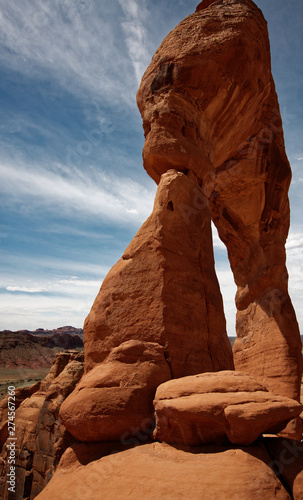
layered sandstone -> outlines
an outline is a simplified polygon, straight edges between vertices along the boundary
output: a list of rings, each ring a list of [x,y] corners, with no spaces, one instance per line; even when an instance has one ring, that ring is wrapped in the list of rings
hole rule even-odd
[[[121,259],[114,265],[103,282],[100,291],[84,324],[85,368],[87,372],[107,357],[112,349],[129,340],[135,340],[156,343],[164,347],[165,357],[171,372],[171,377],[179,377],[207,371],[214,371],[233,368],[231,349],[227,336],[222,299],[214,267],[214,262],[209,208],[197,183],[188,176],[171,169],[163,175],[159,184],[152,214],[143,225],[125,251]]]
[[[9,469],[8,458],[10,454],[10,447],[11,441],[6,441],[7,435],[7,403],[6,398],[1,405],[3,407],[1,425],[2,433],[5,432],[0,460],[0,498],[7,500],[14,497],[19,499],[28,498],[34,499],[44,487],[50,479],[59,462],[60,457],[67,447],[74,442],[74,438],[66,431],[59,418],[59,409],[66,396],[73,390],[83,374],[83,353],[73,352],[57,354],[50,372],[42,382],[36,384],[30,388],[16,389],[16,412],[15,416],[16,442],[16,492],[12,496],[7,489],[6,475]]]
[[[285,264],[285,243],[289,227],[289,211],[288,192],[291,176],[290,166],[285,151],[280,111],[271,71],[269,42],[266,22],[261,12],[251,0],[229,0],[215,1],[205,0],[199,4],[196,12],[185,19],[165,38],[144,75],[137,96],[146,138],[143,153],[144,166],[150,176],[158,183],[162,174],[171,168],[194,175],[209,203],[213,220],[223,241],[227,247],[230,263],[238,289],[236,300],[237,310],[237,340],[234,347],[235,368],[258,378],[270,391],[299,400],[299,392],[302,369],[301,343],[297,321],[287,290],[288,276]]]
[[[235,371],[222,371],[215,373],[207,373],[171,380],[158,387],[154,401],[156,421],[156,426],[154,437],[162,442],[173,444],[184,444],[193,446],[212,443],[223,444],[230,442],[234,444],[247,445],[252,444],[262,433],[279,432],[284,428],[286,423],[301,413],[302,407],[300,403],[285,397],[274,395],[248,375]]]

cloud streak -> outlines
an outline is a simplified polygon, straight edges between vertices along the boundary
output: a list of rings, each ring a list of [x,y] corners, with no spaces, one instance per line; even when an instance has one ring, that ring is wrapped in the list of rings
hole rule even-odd
[[[125,19],[121,24],[125,36],[125,40],[129,55],[131,61],[135,72],[137,83],[139,85],[143,74],[150,60],[150,54],[151,50],[150,45],[148,42],[148,34],[144,24],[144,22],[148,15],[145,1],[141,1],[140,5],[136,0],[118,0],[121,7],[125,15]]]
[[[76,276],[72,276],[43,279],[39,281],[19,277],[14,280],[12,285],[4,286],[6,279],[1,280],[0,287],[2,287],[0,305],[0,319],[1,317],[0,329],[34,329],[39,325],[43,328],[55,328],[59,325],[63,325],[70,324],[78,327],[82,327],[85,316],[87,315],[98,292],[102,281],[94,279],[81,279]]]
[[[109,102],[114,97],[122,102],[134,103],[134,87],[137,83],[136,78],[129,70],[129,54],[119,42],[121,35],[118,29],[119,25],[112,22],[119,14],[116,2],[111,2],[109,6],[89,0],[71,2],[66,0],[25,0],[21,2],[4,2],[1,7],[0,26],[1,35],[0,40],[3,47],[0,57],[1,64],[15,71],[20,71],[32,78],[54,77],[61,85],[85,99],[88,95],[101,97]],[[144,36],[144,32],[140,18],[132,7],[134,0],[127,0],[127,18],[122,26],[127,33],[126,43],[133,63],[140,66],[140,60],[133,53]],[[139,29],[139,35],[134,32],[136,25]]]
[[[303,247],[303,232],[299,232],[293,233],[291,232],[288,237],[286,245],[286,250],[289,252],[295,248],[298,248]]]
[[[90,215],[118,223],[134,223],[143,222],[149,215],[153,205],[154,189],[149,190],[138,183],[130,179],[107,174],[94,168],[89,172],[84,173],[76,168],[68,168],[64,165],[54,165],[55,171],[51,171],[39,166],[33,166],[19,162],[18,164],[2,163],[0,167],[0,192],[7,197],[8,203],[19,204],[23,200],[27,205],[27,210],[34,210],[38,207],[55,212],[70,214],[75,211],[80,215]]]
[[[96,295],[102,282],[101,280],[94,280],[80,279],[77,277],[67,277],[69,278],[62,279],[58,278],[53,280],[49,280],[38,283],[30,280],[26,280],[27,286],[23,284],[17,285],[10,285],[5,287],[5,290],[17,294],[44,294],[46,293],[56,295],[63,295],[73,297],[77,296],[79,297],[89,295],[91,296]]]
[[[30,294],[14,294],[13,302],[11,293],[3,293],[1,296],[0,308],[1,324],[1,329],[9,329],[13,330],[24,329],[35,330],[39,324],[41,328],[50,329],[65,325],[71,325],[82,328],[84,319],[89,312],[94,298],[90,295],[85,295],[76,297],[64,296],[45,296],[37,294],[34,297]]]

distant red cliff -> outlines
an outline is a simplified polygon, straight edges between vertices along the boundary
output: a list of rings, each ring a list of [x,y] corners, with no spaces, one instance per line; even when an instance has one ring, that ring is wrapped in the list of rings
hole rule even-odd
[[[51,365],[56,354],[62,350],[79,349],[83,349],[83,329],[66,326],[57,329],[49,330],[39,329],[34,331],[22,330],[14,332],[6,330],[0,332],[0,368],[21,368],[19,367],[34,368],[47,367]]]

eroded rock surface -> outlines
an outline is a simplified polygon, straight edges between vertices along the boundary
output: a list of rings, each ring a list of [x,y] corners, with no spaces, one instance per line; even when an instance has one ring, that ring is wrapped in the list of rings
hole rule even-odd
[[[156,420],[155,439],[173,444],[199,445],[210,443],[224,444],[229,441],[235,444],[250,445],[263,433],[278,432],[284,428],[286,423],[301,413],[302,407],[297,401],[275,395],[248,375],[235,371],[222,371],[217,373],[207,373],[171,380],[158,387],[154,401]]]
[[[251,500],[259,498],[287,500],[291,498],[269,465],[271,460],[263,446],[252,446],[248,449],[237,447],[199,447],[194,451],[189,448],[177,448],[158,443],[148,443],[134,448],[105,456],[86,465],[79,463],[76,457],[70,457],[69,464],[62,456],[62,469],[60,466],[50,482],[37,498],[37,500],[63,500],[88,498],[98,500],[123,500],[127,498],[138,500],[144,498],[149,500],[170,499],[182,500],[189,498],[194,500],[209,499],[232,500],[244,499]],[[72,455],[71,451],[67,450],[68,455]]]
[[[291,176],[290,166],[285,151],[280,111],[271,72],[270,51],[266,21],[261,12],[251,0],[231,0],[213,1],[205,0],[199,4],[197,12],[184,19],[165,39],[155,54],[143,77],[137,96],[146,138],[143,153],[144,166],[150,176],[158,183],[162,174],[171,168],[195,175],[207,199],[220,237],[227,247],[231,266],[238,289],[236,300],[237,310],[237,338],[234,348],[235,368],[259,379],[270,391],[299,400],[299,392],[302,369],[301,342],[296,318],[287,290],[288,276],[285,264],[285,243],[289,227],[289,211],[288,192]]]
[[[73,390],[83,374],[83,353],[73,352],[57,354],[50,372],[43,381],[29,388],[16,389],[17,398],[15,423],[16,427],[16,446],[15,450],[16,462],[16,494],[8,494],[6,476],[9,467],[8,460],[11,451],[8,446],[11,442],[5,441],[3,445],[0,460],[0,498],[7,500],[14,498],[22,499],[27,498],[34,499],[50,479],[56,467],[63,452],[74,440],[64,427],[59,418],[59,409],[66,396]],[[3,400],[3,404],[1,428],[7,432],[7,401]]]
[[[230,345],[226,332],[226,325],[221,294],[215,272],[209,210],[197,183],[182,173],[171,170],[163,175],[157,191],[153,212],[138,232],[116,265],[112,268],[103,282],[99,293],[84,326],[85,364],[86,372],[106,358],[113,348],[128,340],[141,340],[160,344],[164,347],[166,360],[170,368],[172,378],[198,373],[233,368],[233,363]]]
[[[294,500],[302,500],[303,496],[303,443],[295,440],[276,438],[266,438],[264,441],[265,446],[272,460],[272,465],[275,469],[278,477],[282,478],[292,493]]]
[[[130,340],[113,349],[104,362],[98,364],[83,377],[75,390],[63,403],[60,409],[60,417],[62,422],[71,434],[80,441],[96,442],[101,441],[119,441],[127,438],[131,429],[139,427],[144,423],[152,432],[154,423],[153,414],[153,397],[158,386],[171,377],[169,368],[164,356],[164,350],[162,346],[154,343]]]

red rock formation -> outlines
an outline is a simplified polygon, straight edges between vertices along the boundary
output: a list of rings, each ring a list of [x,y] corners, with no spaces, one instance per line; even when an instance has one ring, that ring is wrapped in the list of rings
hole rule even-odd
[[[134,340],[130,340],[113,349],[104,362],[98,364],[83,377],[75,390],[63,403],[60,409],[60,419],[70,433],[76,438],[81,441],[97,442],[102,441],[119,441],[123,436],[127,438],[128,434],[132,428],[140,427],[143,421],[153,429],[153,399],[157,386],[170,379],[170,371],[164,357],[164,348],[158,344]]]
[[[146,419],[152,419],[153,408],[152,403],[157,386],[172,377],[178,377],[203,371],[213,371],[233,367],[231,348],[227,336],[222,300],[215,272],[209,210],[198,185],[184,174],[171,170],[163,175],[159,185],[152,214],[143,225],[118,262],[111,270],[105,279],[84,326],[86,374],[77,388],[63,404],[59,413],[63,423],[75,438],[85,441],[119,440],[123,434]]]
[[[79,461],[76,455],[67,450],[69,461],[63,456],[58,469],[46,488],[38,495],[37,500],[93,499],[122,500],[128,498],[132,500],[154,500],[189,499],[193,500],[210,499],[230,500],[235,499],[255,500],[260,498],[286,500],[291,498],[269,465],[271,460],[265,448],[261,444],[247,448],[233,447],[197,447],[194,451],[188,447],[172,447],[166,444],[148,443],[134,448],[105,456],[88,464]],[[91,448],[87,449],[86,458]]]
[[[220,237],[227,247],[231,266],[238,289],[236,300],[237,310],[237,340],[234,347],[235,368],[258,378],[269,390],[298,400],[302,368],[301,343],[296,317],[287,290],[288,275],[285,265],[285,243],[289,226],[288,190],[291,176],[290,167],[285,151],[279,106],[271,73],[269,43],[266,23],[261,12],[251,0],[227,0],[217,1],[203,0],[195,13],[186,18],[167,36],[155,54],[150,65],[144,75],[137,96],[138,105],[142,116],[146,139],[143,151],[144,166],[150,176],[158,183],[162,174],[172,168],[185,173],[189,171],[196,176],[211,207],[212,218],[218,229]]]
[[[8,418],[8,395],[1,400],[0,405],[0,450],[7,439],[8,435],[8,424],[7,426]],[[26,399],[30,397],[40,389],[41,382],[37,382],[27,387],[17,388],[15,391],[15,398],[14,403],[16,411],[22,402]]]
[[[7,445],[12,442],[4,442],[0,458],[0,499],[7,500],[14,497],[19,499],[28,498],[34,499],[47,483],[52,475],[63,452],[74,440],[61,423],[59,419],[59,409],[64,398],[73,390],[83,374],[83,353],[58,353],[50,372],[43,381],[29,388],[16,389],[17,398],[15,423],[16,427],[16,493],[11,496],[7,489],[6,475],[9,467],[7,459],[10,453]],[[6,399],[1,403],[2,409],[2,415],[1,428],[7,430],[7,403]]]
[[[233,366],[230,344],[227,337],[222,300],[217,279],[215,274],[209,211],[198,185],[187,176],[179,172],[169,171],[163,175],[159,185],[152,214],[143,225],[118,262],[111,270],[105,279],[84,326],[85,364],[86,372],[106,358],[113,348],[128,340],[141,340],[162,345],[173,378],[202,372],[229,369]]]
[[[284,482],[292,493],[294,500],[301,500],[303,497],[303,444],[293,440],[277,438],[266,438],[264,441],[265,446],[272,460],[272,466],[274,466],[278,477],[283,478]]]
[[[73,434],[82,439],[120,439],[115,443],[76,444],[66,451],[55,474],[38,499],[94,498],[125,499],[218,498],[222,499],[291,498],[274,471],[275,448],[263,440],[244,449],[239,446],[172,447],[164,443],[149,443],[151,428],[142,428],[153,393],[162,379],[230,368],[232,364],[220,294],[214,268],[210,226],[210,212],[227,247],[238,290],[237,298],[239,338],[235,348],[236,364],[253,373],[276,393],[297,397],[301,371],[300,342],[295,316],[287,292],[284,245],[289,223],[288,191],[290,171],[284,148],[278,104],[271,75],[267,30],[263,16],[251,0],[204,0],[197,8],[197,12],[182,22],[164,41],[143,78],[138,95],[138,103],[143,117],[146,139],[143,155],[145,168],[159,185],[153,212],[105,280],[85,324],[85,375],[77,388],[61,407],[61,417]],[[281,425],[301,410],[298,403],[277,395],[270,395],[259,382],[246,375],[221,372],[174,379],[159,386],[156,398],[157,426],[156,437],[179,442],[204,442],[211,432],[225,433],[232,440],[249,443],[274,424]],[[294,484],[295,498],[301,498],[301,471],[300,467],[286,472],[288,485]],[[127,436],[123,430],[132,425]]]
[[[215,373],[208,373],[171,380],[158,387],[154,400],[156,421],[155,439],[172,444],[200,445],[210,443],[224,444],[229,441],[235,444],[247,445],[252,444],[262,433],[277,432],[283,429],[286,423],[301,413],[302,407],[299,402],[269,392],[261,385],[249,376],[237,371],[223,371]]]

